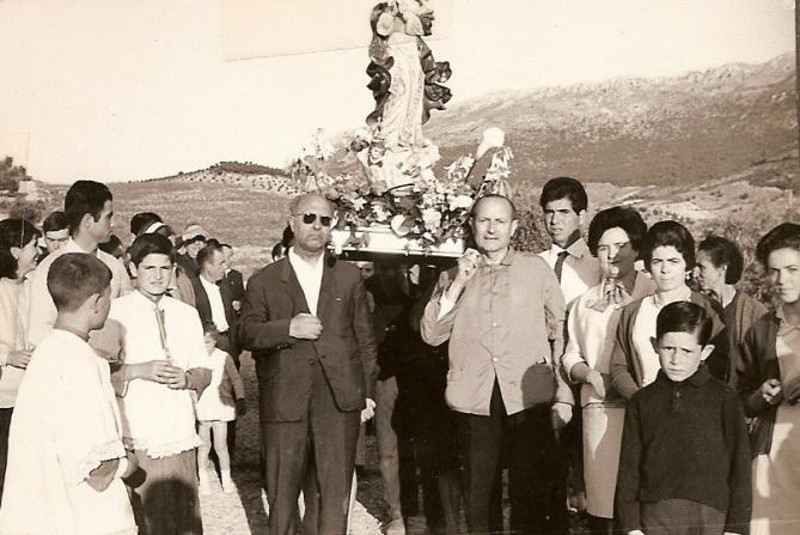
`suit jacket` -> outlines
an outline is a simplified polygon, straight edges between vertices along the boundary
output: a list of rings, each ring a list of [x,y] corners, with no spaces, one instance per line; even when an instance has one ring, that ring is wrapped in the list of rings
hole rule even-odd
[[[323,325],[322,335],[315,341],[292,338],[289,334],[290,320],[300,313],[310,313],[302,288],[288,259],[284,258],[267,266],[252,276],[248,282],[239,325],[239,339],[243,347],[251,351],[255,360],[261,398],[263,421],[299,421],[306,417],[309,411],[315,365],[321,365],[339,411],[356,411],[365,408],[365,398],[374,398],[374,386],[377,375],[376,348],[367,296],[359,269],[352,265],[328,257],[324,265],[317,313]]]
[[[220,282],[220,286],[227,286],[230,294],[233,301],[243,301],[245,290],[242,273],[234,269],[232,269],[226,273]]]
[[[237,357],[241,351],[236,337],[238,317],[232,305],[233,299],[228,286],[220,283],[219,287],[225,313],[226,320],[229,326],[228,338],[231,346],[223,349],[234,357]],[[212,314],[210,302],[207,293],[198,276],[191,279],[195,297],[195,306],[203,323],[212,321]]]

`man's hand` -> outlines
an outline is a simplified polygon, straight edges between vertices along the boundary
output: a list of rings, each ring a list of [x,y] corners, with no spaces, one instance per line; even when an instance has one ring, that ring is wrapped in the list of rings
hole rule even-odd
[[[241,308],[241,301],[239,300],[233,300],[232,303],[232,307],[235,312],[240,312]]]
[[[318,339],[322,332],[323,327],[320,319],[316,316],[306,313],[301,313],[291,319],[289,329],[289,335],[294,338],[299,339],[314,340]]]
[[[447,298],[454,302],[458,299],[466,284],[476,273],[481,260],[481,255],[477,250],[469,248],[464,253],[458,260],[458,270],[455,278],[447,290]]]
[[[376,404],[374,400],[367,398],[366,401],[366,408],[361,411],[361,424],[369,420],[374,417],[375,412],[374,411]]]
[[[247,407],[245,399],[241,398],[235,401],[236,409],[236,415],[239,416],[244,416],[247,412]]]
[[[590,369],[587,374],[586,378],[586,382],[592,386],[596,393],[598,397],[605,398],[606,394],[604,379],[601,373],[594,369]]]
[[[554,430],[559,430],[566,426],[571,421],[573,413],[573,407],[567,403],[559,402],[555,402],[551,409],[551,422]]]
[[[645,535],[645,533],[641,530],[635,529],[637,530],[631,530],[627,532],[627,535]]]
[[[169,388],[175,390],[180,390],[188,388],[188,381],[186,373],[183,369],[175,367],[171,367],[168,378],[165,382]]]
[[[780,404],[784,397],[782,387],[781,381],[775,378],[766,380],[757,391],[763,399],[770,405]]]
[[[31,359],[31,351],[13,351],[8,354],[7,361],[7,365],[8,365],[23,369],[26,369]]]

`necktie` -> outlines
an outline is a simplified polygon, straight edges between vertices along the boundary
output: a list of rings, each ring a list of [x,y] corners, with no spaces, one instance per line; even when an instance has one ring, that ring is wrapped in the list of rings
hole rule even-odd
[[[569,251],[563,250],[558,253],[556,262],[554,268],[555,273],[559,282],[561,282],[563,266],[565,260],[569,255]]]

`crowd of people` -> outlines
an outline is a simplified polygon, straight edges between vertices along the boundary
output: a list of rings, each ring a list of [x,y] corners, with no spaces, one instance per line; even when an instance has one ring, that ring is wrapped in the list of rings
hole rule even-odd
[[[336,209],[322,194],[306,193],[291,200],[286,232],[272,250],[273,260],[246,280],[230,266],[234,249],[192,223],[179,235],[157,213],[141,212],[130,220],[130,246],[112,237],[113,196],[105,184],[77,180],[65,195],[64,210],[50,214],[39,228],[22,218],[0,220],[0,534],[203,533],[198,495],[214,492],[218,472],[222,492],[237,492],[230,468],[236,444],[236,417],[248,410],[239,366],[244,351],[253,357],[258,381],[262,478],[268,503],[268,533],[347,533],[366,424],[373,416],[389,535],[405,534],[407,518],[424,514],[429,531],[483,533],[568,534],[577,509],[592,535],[721,534],[786,535],[800,532],[800,518],[793,509],[800,498],[800,407],[800,224],[787,222],[765,232],[754,251],[776,300],[766,306],[737,287],[744,270],[743,253],[728,236],[704,236],[698,245],[687,227],[670,219],[648,226],[633,206],[616,206],[599,211],[589,222],[587,192],[578,180],[561,176],[545,183],[539,200],[551,247],[534,256],[510,246],[520,221],[513,200],[493,193],[478,198],[471,209],[469,246],[451,268],[387,257],[359,265],[335,258],[328,249]]]

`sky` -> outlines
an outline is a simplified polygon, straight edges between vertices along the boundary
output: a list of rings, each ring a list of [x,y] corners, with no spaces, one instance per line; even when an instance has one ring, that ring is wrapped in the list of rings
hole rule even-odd
[[[365,72],[369,36],[368,13],[373,0],[157,0],[0,0],[0,152],[12,154],[37,180],[65,183],[81,178],[109,181],[148,179],[196,170],[224,160],[249,161],[283,167],[319,127],[330,133],[361,126],[373,106]],[[499,90],[570,84],[618,77],[672,75],[738,61],[758,63],[795,49],[794,2],[785,0],[433,0],[440,16],[430,45],[437,60],[449,60],[454,73],[449,83],[454,103]]]

